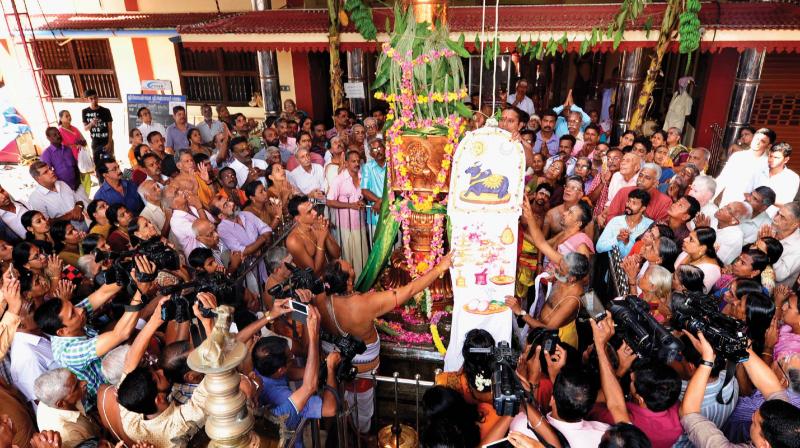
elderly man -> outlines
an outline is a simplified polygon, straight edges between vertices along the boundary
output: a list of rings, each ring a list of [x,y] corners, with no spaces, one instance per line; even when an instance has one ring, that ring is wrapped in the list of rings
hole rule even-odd
[[[528,82],[524,77],[517,80],[515,93],[508,95],[507,102],[510,106],[516,107],[525,112],[530,116],[534,114],[535,110],[533,101],[527,96]]]
[[[687,162],[693,164],[698,167],[701,173],[706,173],[711,154],[709,150],[705,148],[701,147],[696,147],[691,150],[688,157]]]
[[[221,240],[215,224],[207,219],[201,218],[196,220],[192,224],[192,229],[197,248],[205,248],[211,250],[215,260],[219,265],[225,267],[228,273],[234,273],[241,263],[242,259],[242,253],[238,251],[230,251]]]
[[[76,229],[86,231],[88,229],[83,219],[84,206],[90,202],[85,196],[82,189],[75,191],[62,181],[57,180],[56,174],[49,165],[41,161],[37,161],[30,165],[29,172],[38,185],[31,194],[28,201],[30,208],[39,211],[49,219],[55,221],[70,221]]]
[[[745,194],[745,200],[750,206],[752,210],[752,218],[741,223],[740,226],[744,235],[743,242],[747,245],[754,243],[758,238],[758,233],[761,227],[772,222],[772,219],[766,211],[775,203],[775,193],[770,187],[764,186],[760,186],[753,190],[753,192]]]
[[[187,135],[189,131],[195,127],[195,126],[187,122],[187,114],[185,109],[182,105],[177,105],[172,108],[174,123],[168,126],[166,130],[166,140],[165,144],[166,152],[171,153],[177,153],[179,150],[188,148],[190,146]]]
[[[577,159],[571,155],[576,144],[576,139],[570,135],[564,135],[559,137],[558,146],[558,152],[546,160],[545,166],[545,170],[547,170],[553,162],[560,159],[564,162],[566,169],[565,176],[573,176]]]
[[[702,175],[696,177],[691,184],[687,194],[697,199],[701,206],[700,213],[688,226],[691,231],[698,225],[707,225],[716,229],[717,225],[716,212],[718,208],[713,202],[712,199],[716,190],[716,182],[710,176]]]
[[[310,152],[306,149],[299,149],[296,156],[299,163],[298,167],[288,173],[288,181],[296,188],[304,194],[317,199],[324,199],[326,190],[324,173],[323,169],[320,165],[312,163]]]
[[[607,199],[605,206],[608,207],[620,190],[626,187],[637,185],[638,175],[642,165],[641,157],[635,152],[631,152],[624,155],[621,160],[619,172],[615,173],[610,179],[609,184]]]
[[[664,220],[668,215],[667,211],[672,204],[670,197],[658,191],[657,186],[661,173],[661,169],[659,165],[654,163],[645,163],[641,169],[637,178],[637,182],[635,187],[626,187],[620,190],[612,201],[609,207],[606,209],[607,221],[624,213],[625,206],[629,194],[636,189],[647,191],[650,196],[650,201],[645,211],[645,216],[657,222]]]
[[[762,179],[769,170],[768,163],[768,151],[777,138],[775,132],[767,128],[762,128],[755,134],[751,143],[751,149],[739,151],[732,154],[726,163],[722,171],[716,178],[717,188],[715,194],[715,200],[721,206],[733,201],[744,201],[744,194],[752,191],[760,179]]]
[[[595,204],[592,215],[596,218],[602,215],[605,210],[608,200],[609,184],[614,175],[619,171],[623,154],[619,148],[609,148],[606,152],[606,167],[603,169],[599,167],[599,170],[588,190],[587,197]]]
[[[233,201],[228,198],[217,196],[212,201],[212,212],[219,220],[217,231],[222,241],[228,249],[235,251],[241,251],[244,256],[254,255],[266,244],[270,241],[272,234],[272,229],[252,213],[245,211],[238,211]]]
[[[741,223],[752,218],[752,207],[746,202],[740,202],[736,201],[728,204],[720,208],[715,214],[717,221],[716,244],[715,242],[717,256],[726,265],[731,264],[741,253],[742,248],[744,244],[744,234],[741,227]]]
[[[372,231],[377,224],[382,202],[386,172],[386,163],[385,146],[383,140],[373,137],[368,140],[370,158],[371,160],[361,167],[360,186],[363,197],[367,199],[370,207],[367,212],[368,216],[368,222]]]
[[[591,119],[587,113],[574,103],[572,96],[572,89],[568,93],[567,98],[564,104],[553,109],[559,116],[556,123],[555,132],[558,137],[568,134],[572,135],[578,139],[577,136],[581,135],[580,141],[582,138],[582,131],[591,123]],[[566,118],[561,114],[565,109],[569,111]]]
[[[157,132],[162,136],[166,134],[166,129],[162,124],[152,121],[152,114],[148,107],[140,107],[137,112],[137,117],[141,123],[137,127],[144,137],[146,138],[153,132]]]
[[[795,283],[800,272],[800,203],[796,202],[791,202],[780,207],[778,212],[775,216],[771,227],[762,228],[761,234],[772,236],[779,240],[783,246],[783,253],[780,258],[773,266],[775,273],[776,281],[781,284],[791,287]]]
[[[162,236],[167,237],[170,233],[170,221],[172,213],[171,209],[167,209],[166,213],[162,207],[162,188],[155,181],[148,179],[139,186],[138,191],[145,204],[140,216],[146,218],[158,229]]]
[[[188,256],[197,245],[196,239],[192,229],[192,223],[201,217],[206,218],[213,222],[214,218],[206,211],[189,204],[189,198],[186,190],[180,190],[173,186],[169,186],[163,191],[162,202],[163,210],[172,210],[172,215],[170,219],[170,229],[183,253]]]
[[[34,390],[39,402],[36,412],[37,424],[40,431],[55,431],[61,434],[61,448],[71,448],[77,446],[86,439],[101,436],[101,431],[87,415],[81,402],[86,392],[86,383],[80,380],[66,368],[58,368],[47,372],[38,377],[34,384]]]

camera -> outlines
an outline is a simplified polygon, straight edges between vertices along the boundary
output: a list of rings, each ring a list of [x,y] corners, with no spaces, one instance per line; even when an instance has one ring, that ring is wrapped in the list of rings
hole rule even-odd
[[[528,336],[528,343],[531,344],[541,346],[542,352],[550,355],[554,354],[558,345],[561,341],[559,335],[559,331],[555,329],[540,328],[533,328]],[[529,361],[533,356],[535,352],[533,345],[526,356]]]
[[[639,358],[648,361],[655,359],[667,364],[679,359],[683,346],[681,342],[676,338],[650,314],[648,305],[645,301],[634,295],[628,295],[622,298],[618,298],[610,302],[610,311],[618,333]]]
[[[719,355],[730,361],[740,362],[748,359],[747,347],[748,343],[745,330],[746,326],[744,322],[723,314],[715,303],[706,296],[700,294],[675,292],[671,297],[672,323],[676,329],[684,329],[696,334],[700,331]]]
[[[496,347],[482,348],[470,348],[468,353],[482,353],[491,356],[493,364],[492,373],[493,406],[498,416],[512,416],[518,413],[522,402],[525,398],[526,394],[515,373],[519,354],[511,348],[508,342],[500,341]]]
[[[192,319],[193,315],[192,307],[197,300],[197,293],[208,292],[214,295],[220,304],[227,304],[236,294],[234,283],[225,274],[215,273],[210,275],[198,277],[196,281],[169,286],[161,289],[159,294],[171,296],[169,300],[161,307],[161,320],[169,321],[175,320],[178,324]],[[214,311],[206,308],[200,303],[199,307],[202,315],[207,318],[215,316]]]
[[[323,332],[322,339],[335,345],[336,349],[340,354],[341,360],[336,369],[336,380],[340,383],[353,381],[358,373],[357,368],[353,365],[352,361],[356,356],[364,353],[367,347],[364,342],[349,334],[342,336],[333,336]]]
[[[307,319],[308,313],[308,309],[307,305],[295,300],[289,301],[289,305],[292,311],[291,316],[293,320],[305,323]]]
[[[157,271],[164,270],[174,270],[180,268],[180,259],[177,252],[161,242],[157,236],[153,238],[142,242],[133,250],[117,252],[105,252],[95,249],[94,254],[96,263],[101,263],[105,261],[112,261],[111,266],[97,274],[95,278],[98,285],[115,284],[126,287],[130,284],[131,280],[129,273],[135,266],[134,256],[143,255],[155,265]],[[146,275],[137,272],[138,281],[146,280]]]
[[[267,292],[275,299],[279,299],[289,297],[300,300],[295,291],[298,289],[306,289],[315,295],[321,294],[325,290],[323,281],[315,277],[312,268],[301,269],[291,263],[285,262],[285,265],[291,273],[288,279],[270,288]]]

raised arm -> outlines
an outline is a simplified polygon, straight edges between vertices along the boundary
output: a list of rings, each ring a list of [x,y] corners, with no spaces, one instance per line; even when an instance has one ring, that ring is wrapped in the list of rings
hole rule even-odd
[[[320,322],[319,313],[313,305],[308,306],[307,328],[309,339],[308,355],[301,386],[293,392],[289,398],[297,411],[300,412],[305,406],[308,400],[316,391],[318,384],[319,358],[319,328]]]
[[[612,416],[615,423],[630,422],[630,417],[628,413],[623,392],[610,361],[606,350],[607,344],[614,333],[614,328],[613,319],[610,312],[606,311],[606,318],[599,322],[590,318],[590,323],[595,343],[595,352],[597,353],[599,362],[601,386],[606,400],[606,405]]]
[[[452,262],[453,253],[452,251],[442,257],[439,263],[422,276],[399,288],[392,290],[370,293],[369,300],[367,305],[370,313],[376,318],[390,311],[396,307],[403,304],[417,294],[422,291],[448,270]]]
[[[546,239],[534,217],[532,210],[528,201],[524,200],[522,202],[522,213],[527,225],[527,231],[530,241],[532,241],[541,254],[549,258],[551,262],[556,264],[560,262],[562,255],[549,244]]]
[[[126,355],[124,363],[124,372],[127,374],[137,368],[141,360],[144,355],[153,336],[158,329],[164,322],[161,318],[161,310],[163,306],[170,298],[168,297],[163,297],[159,299],[157,307],[145,326],[141,330],[132,343],[130,348]]]

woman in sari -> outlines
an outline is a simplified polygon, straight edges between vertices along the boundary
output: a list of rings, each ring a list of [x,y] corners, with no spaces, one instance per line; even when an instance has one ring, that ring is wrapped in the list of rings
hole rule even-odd
[[[86,141],[78,129],[71,124],[71,115],[69,111],[62,109],[59,113],[59,125],[58,129],[62,139],[62,144],[70,148],[76,161],[79,160],[79,153],[81,148],[87,145]],[[87,195],[89,195],[92,183],[91,178],[91,173],[80,173],[80,182],[84,189]]]

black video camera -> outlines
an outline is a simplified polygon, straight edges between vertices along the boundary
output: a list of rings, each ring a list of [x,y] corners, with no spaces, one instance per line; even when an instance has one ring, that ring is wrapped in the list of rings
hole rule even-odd
[[[728,361],[741,362],[749,358],[747,351],[748,343],[745,330],[746,326],[744,322],[723,314],[714,302],[702,294],[674,292],[671,297],[672,323],[676,329],[684,329],[696,335],[700,331],[718,354]]]
[[[616,328],[617,332],[638,357],[646,361],[657,360],[667,364],[679,359],[684,345],[676,338],[650,314],[648,304],[638,297],[633,295],[628,295],[623,298],[619,298],[610,302],[610,309]]]
[[[285,265],[291,273],[289,278],[282,282],[270,288],[267,292],[275,299],[280,299],[289,297],[300,300],[295,291],[298,289],[306,289],[315,295],[321,294],[324,290],[324,284],[322,280],[314,276],[313,270],[310,268],[301,269],[291,263],[285,262]]]
[[[496,347],[482,348],[470,348],[468,353],[476,353],[487,354],[493,358],[492,378],[493,406],[498,416],[513,416],[517,414],[526,395],[521,383],[516,376],[516,368],[519,355],[511,348],[508,342],[500,341]]]
[[[535,352],[535,346],[541,346],[542,349],[541,354],[554,355],[556,348],[561,341],[559,335],[559,331],[556,329],[550,329],[539,327],[530,330],[528,337],[528,343],[532,345],[527,355],[527,359],[530,360],[533,356]]]
[[[95,249],[95,262],[100,263],[108,260],[112,261],[111,266],[97,274],[95,278],[98,285],[115,284],[125,287],[131,284],[130,270],[135,267],[134,256],[143,255],[156,266],[156,270],[174,270],[180,268],[180,259],[176,251],[162,243],[158,237],[141,242],[134,250],[115,252],[105,252]],[[137,272],[137,280],[146,281],[146,275]]]
[[[205,276],[199,276],[196,281],[169,286],[161,289],[159,294],[171,296],[169,300],[161,307],[161,320],[168,321],[174,320],[179,323],[191,320],[193,316],[192,308],[197,299],[197,293],[208,292],[214,295],[220,304],[224,304],[235,296],[235,284],[224,274],[218,273]],[[206,308],[200,302],[199,307],[202,315],[207,318],[216,316],[214,311]]]
[[[358,373],[357,368],[353,365],[352,361],[356,356],[364,353],[367,347],[364,342],[349,334],[342,336],[333,336],[322,332],[322,339],[335,345],[338,352],[340,353],[341,359],[336,371],[336,380],[340,383],[353,381]]]

